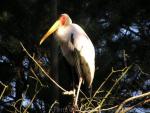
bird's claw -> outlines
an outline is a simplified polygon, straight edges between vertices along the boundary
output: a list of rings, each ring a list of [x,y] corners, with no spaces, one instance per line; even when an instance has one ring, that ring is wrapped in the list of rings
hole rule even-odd
[[[75,90],[69,90],[71,91],[67,91],[63,92],[63,95],[75,95]]]

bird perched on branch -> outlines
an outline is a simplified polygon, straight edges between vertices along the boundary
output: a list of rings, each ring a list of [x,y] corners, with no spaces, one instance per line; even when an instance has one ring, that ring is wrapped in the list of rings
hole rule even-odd
[[[40,42],[40,46],[48,37],[48,36],[55,32],[56,36],[56,39],[60,42],[60,46],[62,51],[63,56],[65,57],[69,64],[75,67],[79,78],[79,82],[78,89],[76,94],[75,105],[77,105],[78,95],[79,97],[79,92],[81,85],[81,84],[85,79],[86,83],[87,81],[88,87],[91,87],[93,81],[95,69],[95,52],[94,47],[90,39],[82,28],[78,25],[74,23],[72,23],[72,21],[68,14],[62,14],[60,17],[48,31],[42,38]]]

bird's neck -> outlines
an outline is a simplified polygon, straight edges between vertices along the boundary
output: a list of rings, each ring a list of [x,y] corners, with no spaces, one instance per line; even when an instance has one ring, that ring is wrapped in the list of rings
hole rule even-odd
[[[63,26],[59,28],[56,32],[56,37],[59,42],[64,43],[68,41],[68,33],[70,33],[66,31],[68,31],[66,26]]]

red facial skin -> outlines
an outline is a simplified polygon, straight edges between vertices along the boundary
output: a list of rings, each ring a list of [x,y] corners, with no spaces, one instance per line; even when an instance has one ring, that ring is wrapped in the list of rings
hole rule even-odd
[[[66,21],[67,17],[63,15],[60,17],[61,24],[64,25]]]

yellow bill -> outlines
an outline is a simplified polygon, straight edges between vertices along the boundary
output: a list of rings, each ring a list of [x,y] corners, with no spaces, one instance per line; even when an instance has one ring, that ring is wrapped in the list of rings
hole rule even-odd
[[[48,37],[49,36],[54,32],[57,30],[60,25],[60,21],[58,19],[48,31],[42,38],[40,41],[40,46]]]

